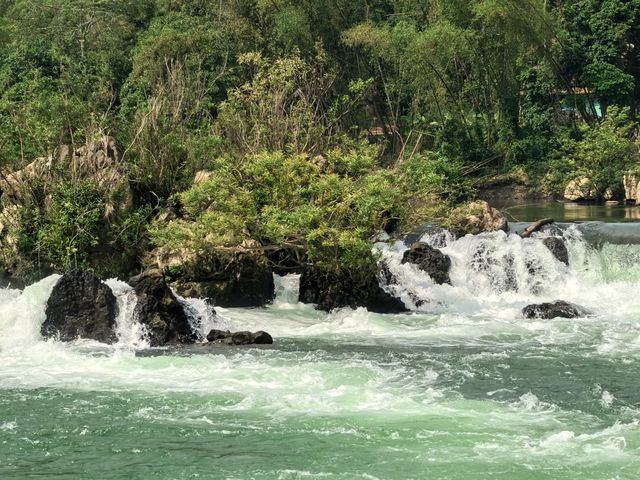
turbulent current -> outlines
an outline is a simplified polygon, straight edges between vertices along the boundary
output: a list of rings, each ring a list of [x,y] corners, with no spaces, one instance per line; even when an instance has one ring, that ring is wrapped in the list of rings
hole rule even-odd
[[[564,235],[569,250],[570,268],[556,260],[538,238],[526,239],[500,232],[453,240],[438,234],[423,237],[452,258],[451,285],[436,285],[416,265],[400,263],[407,245],[402,242],[376,244],[392,278],[384,288],[403,299],[411,314],[377,315],[362,309],[345,309],[326,314],[297,303],[297,277],[277,277],[277,300],[266,309],[217,309],[218,316],[211,315],[204,301],[185,299],[195,326],[205,334],[209,329],[266,330],[276,339],[272,348],[194,346],[180,349],[149,348],[133,315],[135,297],[125,282],[108,281],[119,299],[118,343],[112,346],[86,341],[64,344],[39,337],[45,304],[57,277],[50,277],[23,290],[0,290],[0,478],[186,479],[191,478],[236,479],[640,479],[640,248],[631,231],[616,236],[616,226],[567,226]],[[565,299],[589,309],[594,315],[580,319],[525,320],[520,311],[526,304]]]

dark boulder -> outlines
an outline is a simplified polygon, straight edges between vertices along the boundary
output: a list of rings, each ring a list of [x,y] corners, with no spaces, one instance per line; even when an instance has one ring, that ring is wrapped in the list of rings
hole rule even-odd
[[[207,337],[208,343],[213,343],[227,345],[262,345],[273,344],[273,338],[267,332],[261,331],[255,332],[255,333],[246,331],[236,332],[217,330],[214,329],[210,331]]]
[[[184,297],[201,298],[209,298],[217,306],[225,308],[239,308],[264,306],[272,302],[275,296],[275,288],[273,274],[266,258],[256,257],[249,255],[240,255],[235,258],[225,261],[214,259],[190,266],[189,273],[172,284],[176,291]]]
[[[588,316],[591,312],[580,306],[564,301],[554,301],[556,302],[527,305],[522,311],[523,316],[528,319],[538,318],[542,319],[563,318],[576,318]]]
[[[444,254],[439,250],[423,242],[416,242],[405,253],[402,260],[402,264],[409,263],[416,264],[420,269],[424,271],[438,284],[450,284],[451,282],[449,274],[452,263],[450,257]]]
[[[338,272],[330,271],[314,266],[308,266],[301,275],[299,299],[302,303],[315,304],[318,310],[330,311],[337,308],[348,307],[355,308],[364,307],[373,312],[380,313],[399,313],[408,311],[403,302],[383,290],[380,286],[376,272],[371,272],[356,274],[348,271]]]
[[[197,335],[192,329],[186,312],[184,308],[167,285],[161,271],[157,269],[146,270],[141,274],[130,279],[129,283],[134,289],[138,298],[135,310],[135,314],[139,322],[146,326],[151,346],[156,346],[179,343],[194,343],[197,339]]]
[[[569,264],[569,256],[567,248],[564,242],[561,238],[555,237],[547,237],[549,238],[544,238],[543,243],[545,247],[549,249],[556,259],[561,262],[568,266]]]
[[[92,273],[74,271],[65,273],[55,285],[46,305],[46,318],[41,328],[41,333],[45,338],[56,337],[63,341],[70,341],[80,338],[90,339],[109,344],[117,340],[114,329],[118,312],[117,301],[111,289]]]

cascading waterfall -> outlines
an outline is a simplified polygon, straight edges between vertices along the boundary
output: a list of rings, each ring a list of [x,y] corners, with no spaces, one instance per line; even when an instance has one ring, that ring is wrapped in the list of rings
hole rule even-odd
[[[129,348],[145,348],[149,346],[146,330],[140,323],[136,317],[135,311],[137,302],[137,297],[133,288],[125,282],[115,279],[111,279],[104,282],[110,287],[116,298],[118,303],[118,315],[116,319],[116,333],[118,340],[118,346]]]
[[[216,310],[212,304],[208,299],[189,298],[185,298],[174,292],[176,297],[182,304],[189,319],[191,327],[197,333],[200,340],[205,339],[207,335],[212,329],[225,330],[230,330],[230,325],[226,319],[216,314]]]
[[[640,279],[640,246],[589,242],[582,232],[583,226],[569,226],[563,233],[563,238],[569,250],[570,267],[557,260],[537,235],[532,238],[522,238],[514,233],[496,232],[454,239],[450,236],[427,233],[419,240],[438,248],[452,259],[451,285],[437,285],[427,274],[411,263],[402,264],[403,253],[409,248],[404,241],[375,244],[392,277],[391,281],[383,287],[393,294],[401,298],[410,309],[420,312],[453,312],[467,314],[475,314],[488,310],[520,308],[527,304],[560,299],[582,303],[595,309],[604,310],[617,301],[625,288],[633,288],[631,284]]]
[[[41,339],[40,328],[45,319],[45,305],[60,275],[52,275],[22,290],[0,289],[0,350],[14,351],[22,348],[26,345],[34,343]]]
[[[299,296],[301,274],[290,274],[282,276],[274,274],[275,297],[274,304],[278,306],[297,305]]]
[[[402,264],[403,253],[409,248],[406,241],[382,241],[374,245],[392,276],[392,281],[383,287],[399,298],[413,311],[434,314],[491,315],[503,310],[512,313],[527,304],[561,299],[578,303],[596,311],[606,311],[610,308],[629,310],[636,308],[636,299],[622,298],[640,279],[640,244],[626,245],[607,242],[608,236],[619,240],[621,233],[614,225],[594,224],[564,225],[562,234],[570,254],[570,267],[559,262],[537,237],[524,239],[515,233],[496,232],[455,239],[447,233],[426,233],[419,240],[438,248],[452,259],[451,285],[438,285],[414,264]],[[59,276],[53,275],[21,291],[8,289],[0,290],[0,330],[6,343],[40,340],[40,326],[44,319],[46,301]],[[119,347],[134,348],[148,348],[144,328],[135,317],[136,294],[128,284],[115,278],[106,282],[117,298],[119,311],[116,326]],[[218,316],[209,300],[177,297],[185,308],[194,328],[203,340],[211,329],[242,329],[243,323],[231,319],[227,309],[217,308]],[[283,276],[274,275],[276,296],[272,308],[310,310],[298,303],[300,274],[291,274]],[[640,236],[640,232],[622,224],[620,228],[627,238],[634,231]],[[259,310],[246,315],[251,318],[259,318]],[[248,327],[258,328],[257,322],[249,322]],[[260,328],[270,328],[261,323]]]
[[[52,275],[27,287],[23,291],[10,289],[0,289],[0,331],[2,335],[0,342],[9,347],[15,347],[19,345],[32,344],[42,340],[40,330],[41,326],[45,319],[47,301],[60,275]],[[104,282],[112,289],[118,304],[118,315],[116,319],[116,331],[119,347],[136,348],[148,348],[148,343],[145,338],[145,330],[135,317],[136,295],[132,288],[124,282],[114,279]]]

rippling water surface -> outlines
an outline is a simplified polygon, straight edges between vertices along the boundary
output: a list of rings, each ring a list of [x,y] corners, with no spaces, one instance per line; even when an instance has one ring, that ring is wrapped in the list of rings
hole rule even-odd
[[[269,331],[277,341],[271,348],[212,348],[200,345],[182,349],[148,349],[131,314],[133,299],[125,283],[110,281],[120,300],[119,343],[113,346],[81,341],[68,345],[40,339],[39,327],[44,317],[44,305],[56,278],[51,277],[22,291],[0,291],[0,478],[61,478],[370,479],[639,479],[640,473],[640,245],[588,245],[576,229],[568,229],[571,269],[556,261],[537,239],[524,240],[501,233],[444,241],[443,251],[453,258],[452,286],[438,286],[413,266],[400,264],[403,243],[377,245],[396,280],[388,287],[414,310],[406,315],[381,315],[347,309],[325,314],[295,302],[295,278],[279,279],[280,295],[269,309],[218,309],[219,318],[200,314],[202,331],[212,327]],[[584,319],[524,320],[519,310],[528,303],[557,299],[577,302],[595,313]],[[204,302],[188,301],[191,308],[202,313]]]

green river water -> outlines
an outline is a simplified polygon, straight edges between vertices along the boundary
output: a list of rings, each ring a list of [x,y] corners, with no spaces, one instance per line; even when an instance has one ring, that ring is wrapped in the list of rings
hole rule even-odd
[[[0,478],[139,479],[625,479],[640,479],[640,246],[608,245],[591,248],[575,230],[569,237],[571,268],[556,262],[536,239],[524,240],[501,233],[450,242],[443,250],[453,258],[452,286],[435,286],[424,274],[398,260],[405,246],[398,244],[379,247],[399,280],[394,292],[415,305],[411,314],[387,315],[347,309],[326,314],[295,302],[295,277],[279,279],[279,298],[267,309],[224,309],[199,328],[266,329],[277,339],[271,348],[212,348],[200,345],[179,350],[146,348],[127,312],[126,287],[117,282],[121,299],[120,342],[112,347],[84,341],[64,345],[38,337],[45,304],[55,276],[20,291],[0,291]],[[519,310],[528,303],[558,298],[576,302],[592,310],[594,315],[583,319],[524,320]],[[504,290],[500,266],[516,257],[529,259],[513,267],[518,289]],[[469,268],[480,241],[489,248],[484,268]]]

